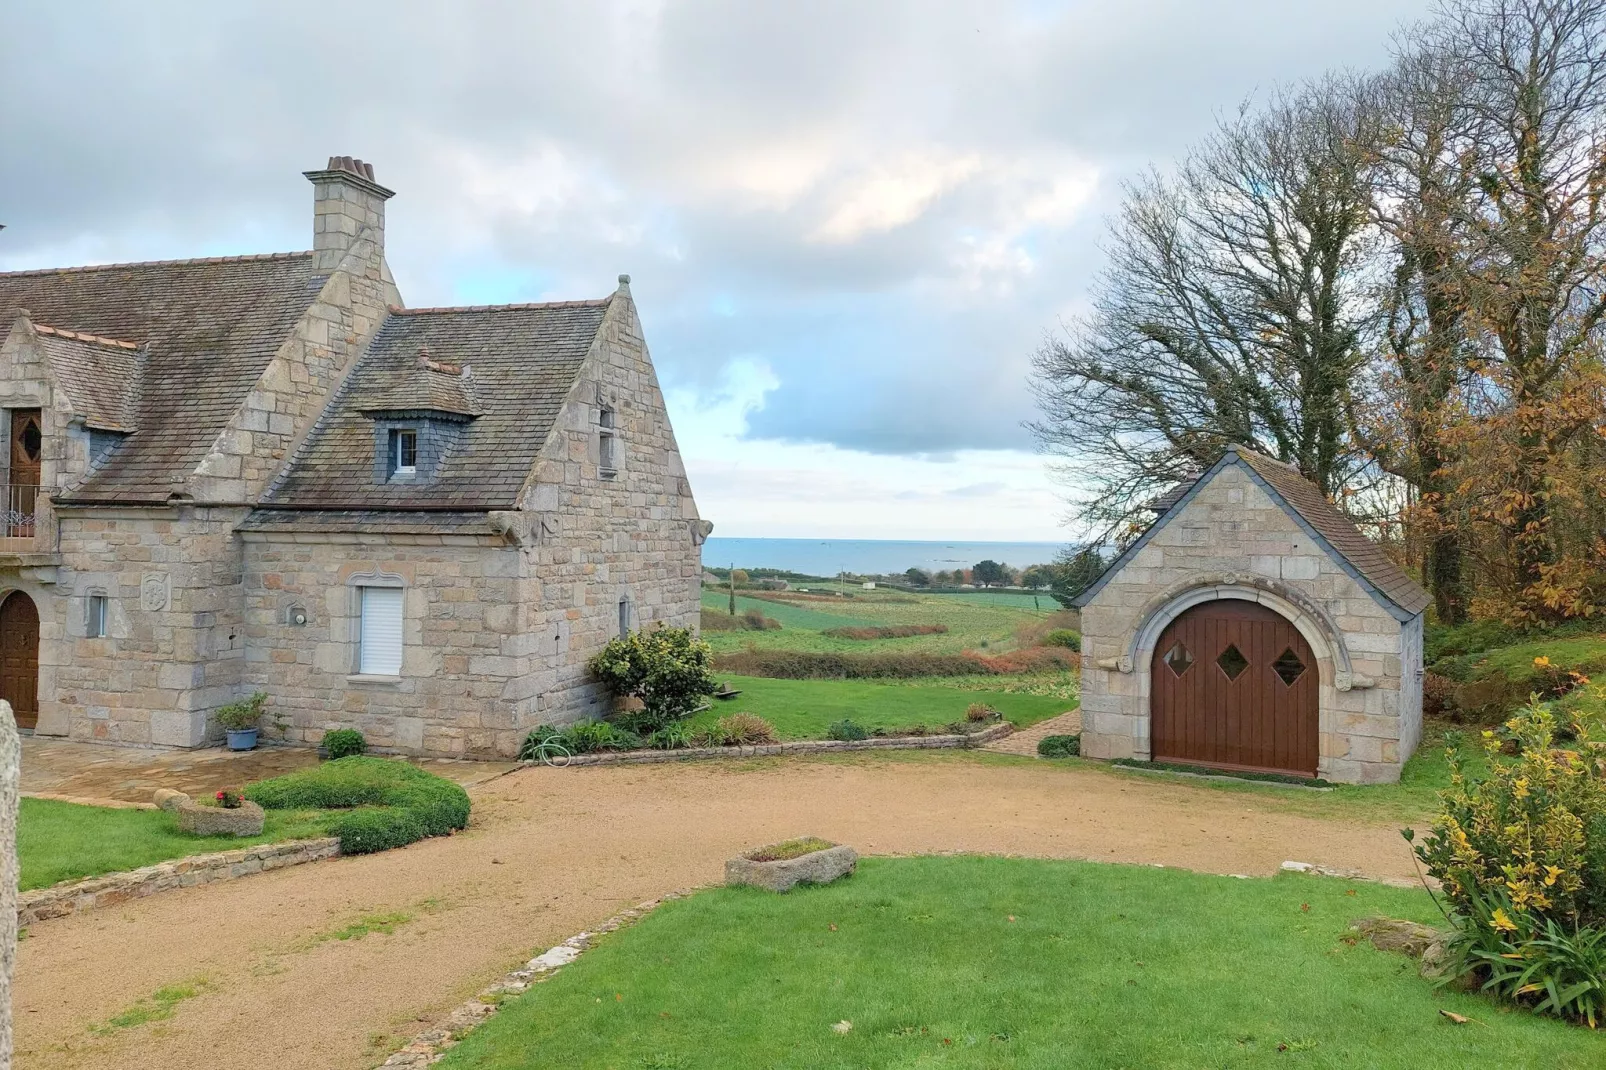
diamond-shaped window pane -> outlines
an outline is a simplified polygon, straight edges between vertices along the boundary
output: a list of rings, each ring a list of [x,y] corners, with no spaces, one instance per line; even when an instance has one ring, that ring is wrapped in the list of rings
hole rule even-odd
[[[1229,680],[1234,680],[1248,667],[1249,663],[1236,646],[1231,644],[1217,657],[1216,662]]]
[[[1305,672],[1306,667],[1292,649],[1288,647],[1273,663],[1273,669],[1286,685],[1292,686]]]
[[[1194,660],[1189,652],[1181,643],[1177,641],[1170,649],[1163,658],[1164,662],[1176,676],[1181,677],[1192,664]]]

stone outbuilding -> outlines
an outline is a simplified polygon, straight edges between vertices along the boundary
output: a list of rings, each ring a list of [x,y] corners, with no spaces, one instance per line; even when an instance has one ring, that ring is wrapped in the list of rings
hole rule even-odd
[[[312,745],[330,728],[357,727],[377,749],[450,756],[510,756],[530,727],[603,713],[608,699],[585,663],[612,635],[658,624],[697,625],[701,545],[712,526],[699,518],[627,281],[597,300],[457,308],[405,309],[385,259],[385,202],[392,196],[363,162],[339,156],[306,176],[312,183],[311,251],[0,273],[0,436],[4,436],[0,554],[0,694],[39,735],[192,748],[218,739],[214,710],[259,688],[269,694],[267,738]]]
[[[1423,628],[1429,596],[1294,468],[1242,447],[1233,447],[1205,473],[1157,501],[1154,522],[1078,600],[1083,625],[1082,754],[1092,758],[1127,759],[1290,774],[1353,783],[1394,781],[1421,738]]]

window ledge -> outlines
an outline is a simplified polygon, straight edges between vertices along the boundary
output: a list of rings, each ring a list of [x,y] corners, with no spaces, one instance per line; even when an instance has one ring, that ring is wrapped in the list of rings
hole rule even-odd
[[[600,478],[606,480],[612,480],[616,478],[618,474],[617,469],[603,468],[598,470]]]
[[[346,682],[350,684],[398,687],[403,679],[398,675],[366,674],[358,673],[347,675]]]

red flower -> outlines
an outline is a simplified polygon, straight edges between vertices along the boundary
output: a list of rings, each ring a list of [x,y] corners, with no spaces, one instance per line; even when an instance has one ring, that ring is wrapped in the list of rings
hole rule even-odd
[[[219,791],[216,796],[221,801],[225,796],[225,792]]]

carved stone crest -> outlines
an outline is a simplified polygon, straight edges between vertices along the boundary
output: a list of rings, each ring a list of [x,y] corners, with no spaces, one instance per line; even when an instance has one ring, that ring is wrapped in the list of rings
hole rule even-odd
[[[142,578],[140,589],[140,601],[142,609],[148,612],[156,612],[167,608],[169,600],[169,579],[166,573],[146,573]]]

